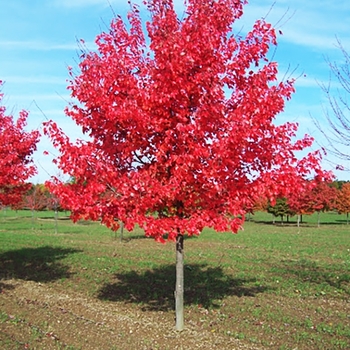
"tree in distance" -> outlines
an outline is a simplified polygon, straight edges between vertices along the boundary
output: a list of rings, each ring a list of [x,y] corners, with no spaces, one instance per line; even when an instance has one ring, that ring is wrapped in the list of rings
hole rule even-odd
[[[291,210],[287,198],[283,197],[284,198],[277,198],[277,199],[273,205],[270,204],[267,209],[267,212],[271,214],[275,217],[280,217],[281,219],[281,223],[283,226],[284,218],[285,217],[286,217],[288,222],[290,216],[294,216],[295,212]]]
[[[339,214],[346,214],[347,219],[346,220],[348,225],[349,223],[350,203],[350,183],[348,182],[342,185],[341,189],[338,189],[337,193],[336,204],[336,208]]]

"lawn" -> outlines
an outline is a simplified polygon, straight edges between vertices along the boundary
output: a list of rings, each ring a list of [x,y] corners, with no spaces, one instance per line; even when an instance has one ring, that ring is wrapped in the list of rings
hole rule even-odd
[[[145,237],[140,229],[125,233],[122,242],[119,236],[98,223],[86,222],[71,223],[63,212],[59,214],[57,226],[52,212],[35,213],[33,218],[30,211],[2,210],[0,214],[0,349],[231,349],[348,349],[350,342],[350,226],[346,225],[346,217],[335,213],[321,213],[321,226],[317,228],[317,215],[305,216],[301,227],[297,227],[295,217],[283,225],[277,221],[273,226],[271,216],[262,212],[254,214],[238,234],[217,233],[207,229],[198,237],[186,238],[185,246],[185,330],[179,333],[174,330],[175,243],[163,245]]]

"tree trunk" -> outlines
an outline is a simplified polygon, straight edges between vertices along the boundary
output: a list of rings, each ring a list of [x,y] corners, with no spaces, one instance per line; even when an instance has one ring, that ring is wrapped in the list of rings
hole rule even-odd
[[[297,227],[300,227],[300,220],[301,216],[299,213],[297,216]]]
[[[320,227],[320,211],[316,212],[319,214],[317,214],[318,222],[318,227]]]
[[[31,212],[31,216],[32,230],[34,230],[34,209],[32,209]]]
[[[124,227],[124,223],[122,222],[121,221],[120,228],[120,242],[124,241],[123,240]]]
[[[55,221],[55,234],[59,233],[58,232],[58,211],[56,207],[55,209],[54,215]]]
[[[349,213],[346,213],[347,217],[347,226],[349,223]]]
[[[182,331],[184,327],[184,305],[183,307],[184,301],[183,297],[184,295],[184,235],[180,234],[178,229],[178,233],[176,241],[176,277],[175,296],[175,300],[176,322],[176,330]]]

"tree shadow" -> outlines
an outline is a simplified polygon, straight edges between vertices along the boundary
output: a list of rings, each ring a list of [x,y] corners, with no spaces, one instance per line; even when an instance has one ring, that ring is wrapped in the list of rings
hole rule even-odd
[[[153,240],[154,242],[154,237],[148,236],[147,236],[143,233],[133,233],[133,231],[125,233],[122,240],[122,241],[126,243],[127,243],[134,240]],[[191,240],[198,239],[198,236],[192,235],[194,236],[190,236],[186,235],[186,240]],[[120,234],[118,230],[116,238],[120,240]],[[169,236],[165,235],[162,237],[166,240],[169,238],[167,237]]]
[[[59,217],[55,218],[54,216],[40,216],[36,217],[38,220],[49,221],[55,220],[62,221],[71,221],[71,218],[66,216]]]
[[[0,282],[0,293],[1,293],[5,290],[13,290],[14,288],[15,287],[10,284]]]
[[[340,224],[347,225],[349,225],[350,224],[350,220],[344,219],[336,219],[335,221]]]
[[[342,225],[346,225],[346,220],[343,221],[339,219],[340,220],[330,221],[320,221],[320,226],[325,225],[338,225],[336,226]],[[317,223],[314,224],[317,226]]]
[[[256,224],[262,225],[273,226],[281,228],[286,227],[286,228],[291,227],[298,227],[297,222],[295,221],[283,222],[283,224],[279,221],[274,221],[276,222],[270,221],[256,220],[250,220]],[[337,220],[333,221],[323,221],[325,222],[320,221],[320,226],[337,226],[346,225],[346,220]],[[318,227],[318,223],[316,222],[303,220],[299,225],[300,228],[305,227]]]
[[[280,221],[273,222],[271,219],[271,221],[257,220],[252,220],[249,222],[252,222],[256,224],[261,224],[271,226],[278,226],[278,224],[280,224]],[[282,226],[283,226],[285,225],[280,225]]]
[[[100,290],[97,298],[110,301],[121,301],[132,303],[141,304],[143,310],[156,311],[168,311],[174,309],[175,265],[166,265],[155,269],[140,272],[134,271],[119,273],[114,275],[115,281],[104,285]],[[185,305],[201,305],[206,308],[217,307],[216,301],[226,296],[233,295],[241,297],[248,296],[252,297],[269,289],[268,287],[259,285],[257,279],[253,278],[242,279],[233,277],[224,273],[222,267],[209,267],[205,264],[193,264],[185,266],[185,280],[184,301]]]
[[[288,261],[290,260],[283,261],[283,265],[279,271],[287,275],[294,275],[303,282],[309,282],[316,285],[326,284],[343,292],[348,295],[350,295],[350,274],[341,267],[337,270],[334,266],[330,268],[319,266],[316,262],[303,259],[299,261]]]
[[[72,275],[69,271],[69,267],[57,261],[63,259],[69,254],[80,252],[80,250],[74,249],[46,246],[35,248],[23,248],[21,249],[8,251],[0,254],[0,280],[11,279],[13,278],[18,279],[29,280],[37,282],[48,282],[63,278],[68,278]]]
[[[120,232],[116,232],[118,233],[114,235],[114,240],[120,241],[120,239],[122,243],[128,243],[134,240],[147,240],[145,239],[151,240],[155,240],[151,237],[148,237],[143,234],[135,233],[131,232],[127,232],[123,234],[122,241],[120,238]]]

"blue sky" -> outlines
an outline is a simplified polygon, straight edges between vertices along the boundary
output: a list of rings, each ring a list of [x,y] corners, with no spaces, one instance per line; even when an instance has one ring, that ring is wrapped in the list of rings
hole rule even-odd
[[[125,15],[129,7],[126,0],[12,0],[2,2],[0,14],[0,79],[5,82],[2,91],[5,95],[3,102],[7,108],[7,112],[17,116],[21,109],[29,110],[28,129],[40,128],[45,116],[56,121],[68,135],[74,138],[81,136],[79,130],[69,118],[65,117],[63,111],[70,98],[69,93],[66,88],[68,76],[67,66],[76,66],[78,59],[78,48],[77,39],[84,39],[89,49],[94,49],[94,38],[102,31],[107,30],[114,13]],[[296,92],[291,101],[287,102],[285,112],[279,116],[277,122],[295,121],[300,124],[300,134],[309,133],[322,142],[320,134],[312,121],[311,115],[327,128],[323,110],[328,107],[327,100],[319,85],[329,81],[329,68],[325,58],[341,64],[342,57],[338,48],[336,37],[340,40],[345,48],[350,51],[350,2],[346,0],[277,0],[272,7],[273,0],[252,0],[245,6],[243,18],[233,27],[244,32],[249,30],[256,19],[267,16],[267,20],[284,33],[278,39],[278,46],[274,58],[279,64],[281,80],[286,73],[298,78],[296,85]],[[42,154],[44,150],[53,151],[48,140],[43,136],[34,158],[40,173],[30,181],[42,183],[52,175],[59,175],[50,158]],[[334,171],[338,179],[350,179],[350,173]],[[183,11],[183,0],[173,0],[178,13]],[[331,169],[335,167],[328,161],[334,161],[329,155],[324,162],[324,168]],[[350,164],[335,160],[336,163],[350,167]]]

